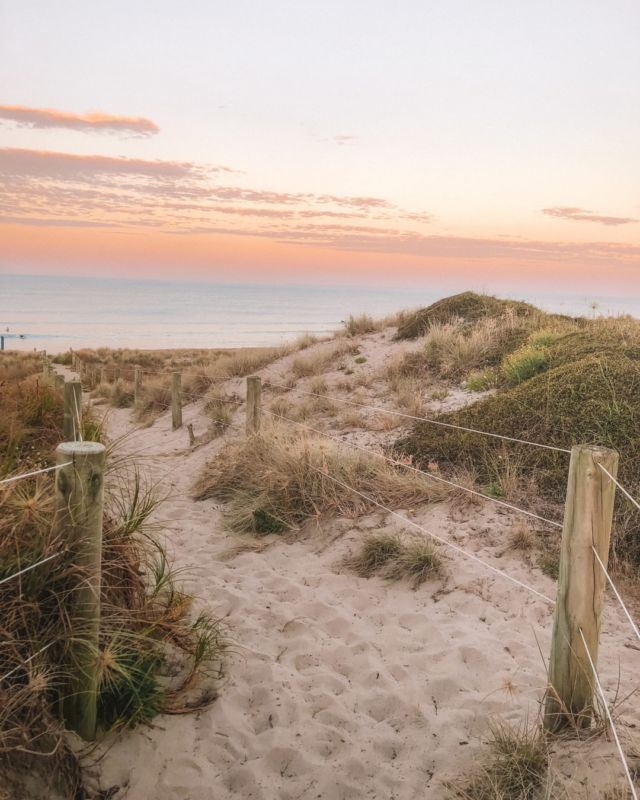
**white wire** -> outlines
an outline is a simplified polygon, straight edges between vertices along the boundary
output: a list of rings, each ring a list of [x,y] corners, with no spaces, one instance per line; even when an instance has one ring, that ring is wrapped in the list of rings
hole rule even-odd
[[[631,496],[631,495],[619,482],[602,464],[598,463],[598,466],[610,479],[623,493],[627,498],[634,506],[640,510],[640,503]]]
[[[607,701],[585,638],[581,627],[579,630],[593,674],[597,689],[602,701],[615,741],[631,791],[634,800],[638,800],[638,798],[633,780],[631,776],[625,755],[619,739],[615,725],[609,709]]]
[[[52,641],[43,647],[24,661],[19,664],[7,673],[0,678],[0,682],[2,682],[16,672],[20,668],[25,666],[29,663],[40,654],[42,653],[52,646],[55,642]]]
[[[23,574],[28,572],[33,569],[51,560],[60,556],[63,551],[61,551],[42,560],[22,569],[19,571],[11,575],[0,580],[0,585],[1,585]]]
[[[370,455],[376,456],[395,466],[400,466],[438,482],[454,487],[483,499],[551,525],[562,529],[563,525],[558,522],[551,520],[496,498],[489,496],[413,466],[391,458],[381,453],[348,441],[337,438],[325,432],[263,408],[262,411],[272,416],[291,423],[332,440],[342,445],[354,448]]]
[[[300,393],[363,408],[382,413],[390,414],[417,421],[420,421],[439,426],[478,434],[503,440],[514,442],[563,453],[572,453],[569,449],[529,441],[485,431],[452,424],[424,417],[420,417],[393,410],[380,407],[376,407],[354,401],[344,399],[298,389],[294,389]],[[292,388],[284,385],[269,382],[270,385],[279,388],[288,389]]]
[[[69,461],[61,464],[46,468],[41,469],[0,480],[0,485],[7,484],[22,479],[57,470],[69,465],[73,464],[73,461]]]
[[[326,472],[310,464],[308,466],[313,470],[361,497],[369,502],[401,520],[401,521],[414,527],[449,548],[482,565],[494,573],[523,588],[554,606],[555,601],[532,587],[513,577],[445,539],[433,533],[417,523],[391,509],[369,496],[357,490]]]
[[[640,641],[640,630],[633,619],[616,587],[598,553],[594,546],[592,544],[592,550],[606,577],[613,591],[627,618],[631,625],[634,632]]]

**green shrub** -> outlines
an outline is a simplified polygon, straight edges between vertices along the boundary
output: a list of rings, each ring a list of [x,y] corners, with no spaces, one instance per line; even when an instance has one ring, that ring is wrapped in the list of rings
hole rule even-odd
[[[528,340],[529,344],[535,348],[547,348],[559,339],[561,334],[548,330],[539,330],[531,334]]]
[[[549,361],[549,354],[547,349],[537,347],[532,344],[527,344],[504,357],[501,366],[501,371],[510,386],[515,386],[525,381],[542,372],[547,368]]]
[[[367,358],[363,356],[359,356],[355,358],[354,361],[357,364],[362,364],[367,362]]]
[[[476,370],[470,373],[465,384],[465,388],[471,391],[479,392],[494,388],[497,384],[497,371],[493,368],[487,368],[482,370]]]
[[[619,475],[622,482],[634,494],[640,492],[640,363],[619,354],[604,357],[592,356],[540,374],[514,387],[482,399],[469,407],[441,415],[438,419],[453,424],[563,448],[582,443],[598,444],[618,450],[621,454]],[[419,423],[395,445],[398,451],[413,458],[415,463],[426,469],[431,461],[445,468],[473,464],[481,483],[500,482],[497,465],[512,457],[528,475],[533,476],[544,498],[561,501],[565,495],[568,465],[568,454],[497,440],[478,434]],[[618,494],[615,530],[623,537],[613,541],[619,555],[640,566],[640,514],[626,507],[625,500]],[[623,528],[620,521],[623,510],[628,518]]]

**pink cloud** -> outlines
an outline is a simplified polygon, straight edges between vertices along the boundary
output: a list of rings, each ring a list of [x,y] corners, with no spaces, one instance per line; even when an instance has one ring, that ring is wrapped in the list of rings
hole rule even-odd
[[[21,106],[5,105],[0,105],[0,119],[11,121],[21,126],[40,129],[59,128],[69,129],[87,132],[99,132],[122,133],[145,137],[153,135],[159,132],[159,128],[153,121],[143,117],[132,117],[95,112],[80,114],[52,109],[41,109]]]
[[[638,222],[636,218],[610,216],[595,214],[589,210],[577,207],[551,207],[542,209],[542,213],[552,217],[574,221],[582,221],[602,224],[608,226],[615,226]]]
[[[68,180],[81,179],[89,179],[93,176],[119,176],[132,175],[168,179],[179,179],[189,177],[201,178],[208,172],[234,172],[228,167],[203,167],[190,162],[151,160],[95,155],[83,155],[18,148],[0,148],[0,175],[19,177],[51,178]]]

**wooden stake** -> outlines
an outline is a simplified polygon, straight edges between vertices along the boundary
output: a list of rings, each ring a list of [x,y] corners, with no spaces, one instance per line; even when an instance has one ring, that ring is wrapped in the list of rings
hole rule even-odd
[[[187,426],[188,433],[189,439],[189,447],[193,447],[195,443],[195,437],[193,429],[193,425],[194,424],[190,423]]]
[[[142,369],[137,367],[136,367],[134,371],[134,405],[138,405],[141,398],[142,386]]]
[[[247,377],[246,388],[246,411],[247,415],[246,422],[246,431],[248,436],[254,435],[259,433],[261,421],[261,378],[258,376]]]
[[[69,612],[73,636],[69,640],[69,666],[70,674],[68,688],[63,697],[63,711],[67,726],[78,733],[86,741],[93,741],[96,735],[99,644],[104,470],[105,464],[105,446],[95,442],[66,442],[59,445],[56,451],[57,465],[72,463],[58,469],[56,477],[56,524],[64,536],[65,545],[72,552],[74,569],[77,573],[76,587],[71,597]]]
[[[65,383],[64,390],[64,405],[63,432],[64,440],[67,442],[79,441],[82,429],[82,386],[80,381],[70,381]]]
[[[549,670],[549,685],[546,698],[544,724],[548,731],[557,731],[569,726],[584,728],[590,726],[593,712],[594,679],[580,633],[582,629],[592,660],[597,664],[598,644],[606,578],[593,553],[594,548],[605,566],[607,566],[616,486],[597,465],[601,464],[615,477],[617,473],[618,452],[594,446],[579,445],[572,448],[560,558],[557,597]]]
[[[172,372],[171,393],[172,425],[174,431],[182,426],[182,409],[181,386],[181,372]]]

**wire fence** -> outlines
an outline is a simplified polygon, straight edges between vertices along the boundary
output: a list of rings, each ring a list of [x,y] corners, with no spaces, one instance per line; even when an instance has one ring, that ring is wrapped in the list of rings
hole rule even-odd
[[[415,530],[502,580],[516,586],[555,608],[557,600],[517,577],[411,519],[331,473],[326,463],[321,468],[309,463],[308,467],[323,477]],[[450,487],[555,528],[564,528],[562,523],[487,494],[390,456],[385,453],[333,435],[325,431],[260,406],[259,411],[273,418],[367,455],[381,459],[395,468],[408,470],[427,479]],[[390,414],[413,421],[461,431],[566,454],[572,453],[570,449],[445,422],[318,392],[304,391],[297,389],[298,393],[379,413]],[[637,794],[629,766],[582,628],[579,630],[589,662],[596,690],[603,704],[633,798],[637,800]],[[640,642],[640,631],[596,548],[592,544],[591,550],[635,635]],[[246,403],[245,399],[234,397],[208,396],[203,392],[180,393],[179,402],[220,402],[240,407]],[[58,558],[65,552],[66,548],[0,579],[2,586]],[[0,486],[55,471],[71,465],[74,461],[67,461],[61,464],[15,475],[0,480]],[[1,683],[53,646],[53,640],[27,658],[0,678]],[[597,464],[608,478],[639,511],[640,504],[605,466]],[[224,431],[241,431],[243,427],[229,420],[219,427]],[[216,376],[209,384],[210,386],[239,376]],[[174,372],[154,372],[144,369],[142,373],[171,376]],[[269,387],[289,389],[292,387],[270,382]],[[74,395],[75,414],[79,420],[78,400]],[[81,430],[74,430],[75,435],[81,439]]]

